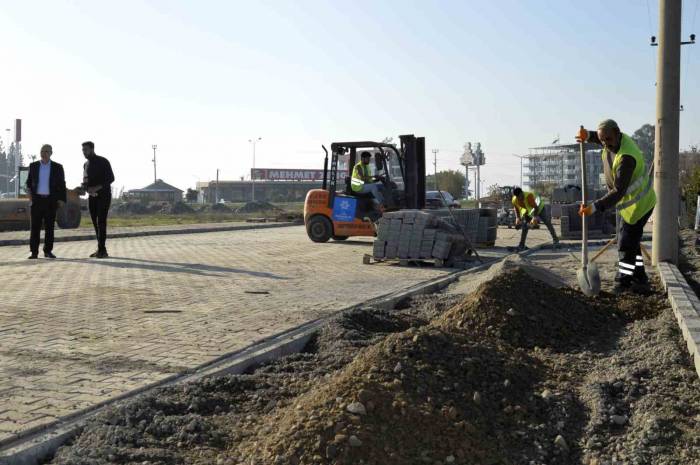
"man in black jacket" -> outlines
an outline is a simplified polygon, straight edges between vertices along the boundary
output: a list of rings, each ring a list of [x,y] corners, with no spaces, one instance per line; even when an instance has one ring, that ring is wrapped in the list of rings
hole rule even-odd
[[[84,170],[82,187],[83,191],[88,193],[89,197],[89,209],[93,225],[95,229],[98,242],[98,249],[89,257],[104,258],[108,258],[106,247],[107,225],[107,217],[111,202],[111,183],[115,180],[110,163],[106,158],[96,155],[94,149],[94,143],[88,140],[82,144],[82,150],[84,155],[87,160],[84,165]]]
[[[52,149],[51,145],[46,144],[41,147],[41,160],[31,163],[29,167],[29,173],[26,183],[27,190],[30,199],[31,221],[30,246],[31,254],[28,259],[37,259],[42,221],[45,227],[44,256],[55,260],[56,256],[52,253],[54,238],[54,226],[57,209],[63,206],[66,201],[66,189],[64,171],[62,165],[51,161]]]

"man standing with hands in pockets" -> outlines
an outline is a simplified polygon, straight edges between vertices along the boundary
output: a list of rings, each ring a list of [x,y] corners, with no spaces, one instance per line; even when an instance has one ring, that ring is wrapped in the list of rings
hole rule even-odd
[[[98,249],[89,257],[104,258],[108,257],[106,246],[107,226],[107,217],[111,202],[111,184],[114,180],[114,175],[109,161],[105,158],[96,154],[94,150],[94,143],[90,141],[86,141],[82,145],[83,154],[87,160],[84,165],[83,182],[81,186],[81,190],[89,195],[89,209],[93,225],[95,229],[98,243]]]

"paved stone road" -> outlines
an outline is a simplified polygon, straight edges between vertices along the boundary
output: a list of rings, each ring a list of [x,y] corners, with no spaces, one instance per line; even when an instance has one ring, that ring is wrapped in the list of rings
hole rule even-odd
[[[241,221],[237,222],[202,223],[188,224],[179,224],[156,226],[108,227],[108,237],[127,237],[130,235],[147,235],[180,232],[185,233],[193,231],[199,231],[206,230],[207,232],[224,231],[228,231],[234,229],[244,229],[276,226],[280,226],[282,223],[269,222],[265,223],[251,223]],[[87,228],[65,229],[55,228],[55,240],[60,241],[72,238],[80,238],[80,240],[94,240],[95,234],[93,228]],[[0,234],[0,246],[13,245],[28,244],[29,236],[29,231],[2,231]]]
[[[329,312],[448,273],[444,269],[361,265],[361,255],[370,251],[368,240],[313,244],[300,226],[275,229],[115,239],[108,242],[111,259],[101,260],[85,258],[95,249],[93,241],[58,243],[54,249],[59,259],[28,261],[26,246],[0,247],[0,408],[0,442],[113,397],[157,381]],[[250,294],[265,291],[270,294]]]

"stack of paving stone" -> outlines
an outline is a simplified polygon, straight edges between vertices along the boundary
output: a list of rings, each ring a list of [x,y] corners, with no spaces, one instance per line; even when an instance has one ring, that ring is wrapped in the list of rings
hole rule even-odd
[[[496,209],[481,208],[479,211],[478,231],[476,239],[474,242],[481,245],[493,246],[496,240],[498,224],[497,211]]]
[[[385,213],[378,223],[377,230],[377,238],[374,242],[373,255],[374,259],[431,259],[450,260],[458,257],[466,253],[466,242],[463,236],[455,226],[440,218],[424,211],[416,210],[401,210],[403,211]]]
[[[477,243],[477,238],[479,230],[480,218],[480,209],[475,208],[471,209],[452,209],[452,213],[447,209],[430,210],[430,213],[453,225],[465,234],[471,243]]]
[[[579,204],[561,205],[560,230],[560,236],[564,239],[580,239],[582,232],[582,221],[578,213],[580,206]],[[610,210],[603,213],[598,211],[589,217],[588,222],[589,235],[594,237],[610,235],[614,235],[616,230],[615,210]]]

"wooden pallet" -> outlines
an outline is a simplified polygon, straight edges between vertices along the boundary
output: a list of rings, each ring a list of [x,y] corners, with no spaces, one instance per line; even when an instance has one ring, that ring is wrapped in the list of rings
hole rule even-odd
[[[442,259],[432,258],[419,259],[413,258],[408,259],[394,258],[377,258],[365,253],[363,256],[363,264],[371,264],[384,263],[402,266],[411,266],[432,265],[437,268],[440,268],[448,266],[448,262]]]

